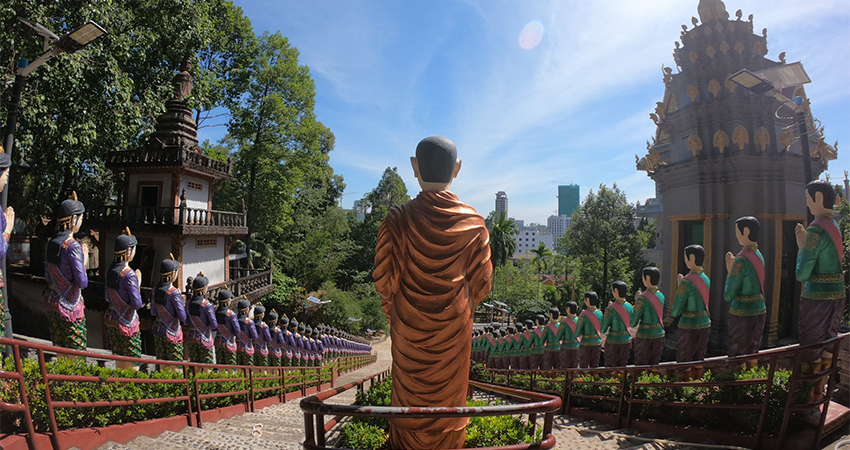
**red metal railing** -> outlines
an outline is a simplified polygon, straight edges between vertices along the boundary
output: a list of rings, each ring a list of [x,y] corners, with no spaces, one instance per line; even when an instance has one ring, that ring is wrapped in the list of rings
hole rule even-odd
[[[635,405],[700,409],[751,410],[759,412],[757,429],[752,438],[752,445],[760,447],[763,441],[772,388],[777,370],[791,369],[787,397],[782,399],[786,404],[777,438],[780,442],[785,438],[792,412],[821,408],[819,424],[815,438],[814,447],[819,445],[833,390],[838,367],[839,348],[843,339],[850,339],[850,333],[846,333],[821,343],[802,347],[798,344],[767,350],[754,354],[735,357],[721,357],[693,363],[663,363],[657,366],[635,366],[611,368],[554,370],[540,371],[497,369],[486,369],[476,377],[480,380],[508,387],[520,385],[524,389],[563,397],[563,413],[570,414],[573,410],[575,397],[611,403],[617,405],[609,409],[616,419],[618,428],[632,426]],[[715,388],[719,390],[741,386],[756,386],[761,389],[761,401],[757,403],[733,404],[717,403],[667,402],[638,398],[635,391],[640,388]],[[639,382],[638,377],[646,372],[664,374],[681,374],[691,369],[724,371],[747,365],[753,366],[755,362],[769,369],[766,378],[715,381]],[[801,355],[814,351],[832,352],[831,367],[812,374],[801,374]],[[801,383],[813,383],[825,378],[827,382],[826,394],[818,400],[794,404]],[[617,395],[594,395],[576,392],[578,386],[609,386]],[[582,379],[589,375],[609,378],[615,381],[589,381]]]
[[[370,387],[377,381],[383,381],[390,372],[387,370],[337,388],[301,399],[300,406],[304,413],[305,427],[305,441],[302,446],[306,450],[331,450],[326,444],[326,435],[343,417],[418,418],[431,418],[470,417],[520,415],[527,414],[529,423],[534,427],[538,413],[544,413],[543,440],[539,442],[489,448],[503,450],[551,449],[555,447],[555,437],[551,434],[555,413],[561,410],[561,401],[559,397],[486,384],[474,381],[469,381],[469,392],[474,388],[525,402],[520,404],[470,407],[390,407],[327,404],[323,401],[355,387],[362,391],[366,381],[370,381]],[[326,415],[335,415],[328,423],[323,422]]]
[[[0,379],[17,380],[20,403],[7,403],[0,401],[0,411],[19,413],[23,416],[22,424],[27,433],[27,440],[31,449],[35,449],[35,429],[30,407],[29,395],[23,375],[21,348],[36,350],[43,388],[52,446],[55,450],[61,448],[58,436],[59,428],[56,417],[56,409],[125,406],[156,403],[185,402],[187,425],[201,426],[202,399],[245,395],[245,403],[247,411],[253,411],[257,395],[275,389],[280,390],[279,401],[284,402],[289,388],[298,388],[305,397],[308,388],[328,383],[332,386],[340,374],[370,364],[376,360],[376,355],[342,356],[323,366],[293,367],[264,367],[212,364],[155,360],[112,355],[105,355],[34,343],[17,339],[0,338],[0,345],[11,346],[15,367],[15,372],[0,370]],[[159,379],[83,376],[48,373],[46,353],[76,357],[84,357],[134,363],[158,364],[162,369],[177,367],[183,374],[183,378]],[[59,382],[169,384],[184,385],[186,394],[178,396],[129,400],[70,401],[54,401],[51,397],[51,384]],[[239,382],[248,388],[241,390],[201,394],[200,385],[210,383],[228,383]],[[198,373],[211,370],[239,373],[240,377],[216,378],[198,378]],[[269,380],[280,381],[269,386],[255,389],[255,382]]]

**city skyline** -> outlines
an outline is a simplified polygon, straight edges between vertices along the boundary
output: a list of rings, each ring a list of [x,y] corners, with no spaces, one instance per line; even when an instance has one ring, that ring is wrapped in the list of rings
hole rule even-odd
[[[634,155],[644,155],[656,128],[649,116],[664,93],[661,64],[675,68],[671,53],[682,29],[697,12],[698,0],[661,0],[653,3],[618,1],[576,5],[562,2],[500,3],[469,1],[443,3],[336,1],[319,4],[237,0],[258,30],[280,31],[300,51],[300,63],[308,65],[316,84],[316,115],[336,135],[336,148],[331,154],[331,166],[346,179],[345,209],[376,186],[385,168],[396,167],[413,197],[420,191],[408,162],[419,140],[430,135],[443,135],[455,141],[463,166],[451,190],[485,216],[493,209],[493,193],[504,189],[512,200],[509,215],[542,224],[557,211],[557,186],[571,182],[581,186],[580,201],[601,184],[618,186],[632,203],[654,197],[654,183],[635,167]],[[768,57],[774,60],[784,51],[789,62],[802,61],[813,82],[806,86],[815,116],[824,124],[828,143],[850,140],[850,87],[844,79],[850,68],[850,9],[844,1],[814,0],[801,9],[799,2],[780,0],[767,4],[755,0],[725,1],[730,14],[741,8],[745,17],[753,13],[755,29],[768,28]],[[850,160],[843,149],[828,171],[837,184]],[[205,128],[201,137],[215,142],[225,134],[225,127]]]

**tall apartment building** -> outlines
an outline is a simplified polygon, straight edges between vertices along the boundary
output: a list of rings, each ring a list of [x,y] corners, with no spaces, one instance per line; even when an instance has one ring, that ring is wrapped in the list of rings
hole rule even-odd
[[[580,204],[580,190],[579,185],[573,184],[569,185],[558,185],[558,216],[571,216],[573,212],[577,209]]]
[[[559,216],[552,215],[548,218],[547,222],[548,228],[549,233],[552,235],[555,242],[562,237],[571,226],[571,217],[563,215]]]
[[[504,213],[507,218],[508,215],[508,199],[506,193],[503,191],[499,191],[496,193],[495,208],[497,217]]]

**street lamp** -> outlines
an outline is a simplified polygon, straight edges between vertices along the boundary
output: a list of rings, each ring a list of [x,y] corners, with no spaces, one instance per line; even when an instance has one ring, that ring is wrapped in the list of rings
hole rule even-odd
[[[795,111],[800,139],[804,170],[804,181],[806,185],[813,180],[811,164],[810,146],[808,134],[805,101],[801,96],[795,96],[792,101],[789,97],[797,87],[812,82],[799,61],[789,64],[755,72],[743,69],[728,77],[731,81],[756,94],[767,94],[777,99],[784,105]],[[809,211],[808,215],[808,222],[813,221],[813,217]]]
[[[14,135],[16,130],[21,93],[26,79],[33,71],[53,57],[63,53],[74,53],[95,41],[107,33],[98,23],[90,21],[60,38],[39,23],[31,21],[18,17],[19,21],[36,31],[40,35],[44,37],[44,53],[31,63],[24,59],[19,59],[14,82],[5,131],[4,149],[11,159],[14,148]],[[3,298],[8,299],[5,303],[6,310],[6,324],[7,336],[13,336],[11,316],[8,312],[9,299],[7,289],[4,282],[2,289]],[[5,211],[8,201],[8,183],[6,187],[0,194],[0,211]],[[4,275],[7,271],[5,257],[0,264]]]

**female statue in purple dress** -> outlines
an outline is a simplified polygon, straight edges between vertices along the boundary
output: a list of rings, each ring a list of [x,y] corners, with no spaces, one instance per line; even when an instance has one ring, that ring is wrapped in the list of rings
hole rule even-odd
[[[181,265],[171,257],[162,261],[160,271],[160,281],[154,292],[151,308],[151,313],[155,320],[152,331],[157,358],[162,360],[177,361],[183,361],[183,331],[180,323],[186,323],[187,317],[182,292],[173,285]]]
[[[253,356],[255,353],[254,342],[257,338],[257,331],[254,323],[248,315],[248,311],[251,305],[247,299],[243,298],[238,301],[238,320],[240,327],[239,334],[237,338],[237,364],[250,366],[254,365],[254,360]]]
[[[208,364],[214,363],[214,339],[212,333],[218,325],[213,304],[207,300],[205,296],[209,280],[201,271],[193,280],[192,288],[193,294],[188,306],[189,319],[187,328],[188,332],[187,341],[189,361]]]
[[[45,278],[50,287],[45,292],[51,336],[54,345],[77,350],[86,350],[87,333],[82,292],[88,285],[86,270],[87,253],[79,242],[72,235],[79,231],[82,224],[82,218],[85,208],[73,192],[71,198],[63,201],[55,210],[56,231],[47,246],[45,265]]]
[[[254,325],[256,329],[257,335],[255,342],[254,365],[257,366],[268,366],[269,364],[268,358],[269,354],[269,342],[271,339],[270,331],[268,326],[263,320],[266,311],[264,305],[257,303],[254,308]]]
[[[219,308],[216,310],[217,332],[215,339],[215,351],[217,364],[235,365],[237,360],[236,356],[237,350],[237,336],[240,332],[240,328],[236,312],[232,310],[230,306],[234,297],[231,291],[225,286],[218,293]]]
[[[142,305],[139,282],[141,275],[138,269],[134,270],[130,268],[129,263],[134,258],[138,241],[131,233],[128,227],[116,240],[114,248],[114,260],[107,272],[105,294],[109,307],[104,316],[104,321],[107,326],[110,345],[114,354],[124,356],[141,357],[141,342],[139,326],[139,318],[137,311]],[[129,362],[117,361],[118,368],[132,368],[138,371],[138,364]]]
[[[5,259],[12,230],[14,226],[15,217],[15,213],[12,207],[8,206],[4,212],[0,215],[0,230],[3,230],[2,240],[0,238],[0,260]],[[9,155],[4,152],[2,147],[0,147],[0,176],[0,192],[8,185],[9,169],[11,162]],[[2,296],[2,290],[0,290],[0,337],[6,337],[6,324],[8,309],[7,303]],[[0,271],[0,289],[5,285],[5,276]]]

